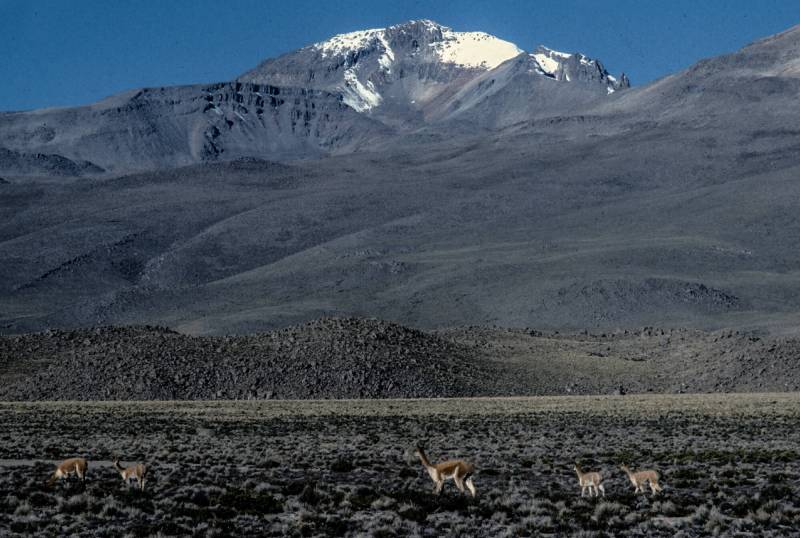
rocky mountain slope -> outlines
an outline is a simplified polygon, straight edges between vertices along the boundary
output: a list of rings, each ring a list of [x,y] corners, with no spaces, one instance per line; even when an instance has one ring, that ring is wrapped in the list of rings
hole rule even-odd
[[[761,333],[796,334],[800,299],[800,221],[797,217],[800,110],[796,64],[800,31],[795,28],[726,56],[711,59],[647,86],[609,93],[602,80],[582,85],[564,81],[535,71],[546,63],[523,53],[490,70],[468,69],[474,78],[459,89],[452,108],[440,108],[450,119],[386,138],[381,113],[358,112],[335,98],[336,108],[357,135],[377,129],[367,151],[349,152],[350,135],[340,139],[324,114],[315,117],[322,142],[343,148],[341,155],[279,163],[256,159],[236,159],[140,173],[78,178],[51,176],[41,179],[5,174],[0,194],[0,331],[14,333],[97,325],[160,324],[191,334],[245,334],[288,326],[329,315],[378,317],[421,328],[468,325],[532,326],[556,330],[589,328],[608,331],[641,326],[749,329]],[[238,94],[251,117],[266,86],[220,85],[209,101],[197,98],[198,113],[221,119],[218,149],[230,156],[245,128],[235,124],[225,132],[226,118],[235,116]],[[524,109],[553,111],[521,90],[556,85],[566,111],[525,119]],[[579,92],[599,90],[601,100],[577,106]],[[291,130],[293,113],[287,109],[273,126]],[[308,90],[318,97],[335,95],[329,88]],[[153,98],[169,109],[167,90]],[[287,137],[287,148],[302,146],[301,138]],[[319,110],[319,102],[310,99],[308,109]],[[200,130],[198,149],[208,142]]]
[[[766,118],[782,126],[792,120],[799,107],[791,95],[796,94],[800,79],[800,25],[757,41],[733,53],[702,60],[685,70],[663,78],[634,92],[625,92],[618,95],[618,99],[597,104],[596,110],[605,114],[621,113],[642,115],[647,112],[648,119],[659,121],[683,120],[688,121],[693,117],[698,124],[704,124],[710,120],[758,124]]]
[[[354,151],[372,139],[388,132],[387,128],[344,105],[339,96],[322,91],[233,82],[220,84],[144,89],[116,96],[86,107],[15,113],[0,113],[0,145],[10,149],[0,149],[0,168],[21,175],[30,175],[31,166],[3,156],[13,153],[37,151],[52,153],[50,159],[77,160],[70,170],[73,176],[109,171],[168,168],[199,162],[234,159],[242,156],[263,155],[283,159],[320,156],[332,153]],[[47,165],[43,164],[33,172],[42,173]]]
[[[0,400],[44,400],[261,399],[442,397],[562,394],[602,394],[634,392],[762,392],[800,389],[800,340],[757,337],[732,331],[709,333],[687,330],[642,329],[607,333],[562,334],[551,332],[470,327],[427,333],[377,320],[349,319],[324,319],[270,333],[220,337],[191,337],[160,328],[102,328],[0,337]]]

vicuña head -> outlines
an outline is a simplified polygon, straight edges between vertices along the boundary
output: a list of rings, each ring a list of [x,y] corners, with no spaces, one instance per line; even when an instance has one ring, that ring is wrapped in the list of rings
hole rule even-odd
[[[144,464],[138,463],[125,467],[120,464],[119,458],[115,456],[113,462],[113,466],[120,474],[124,483],[129,483],[133,480],[137,480],[140,491],[144,491],[145,486],[147,479],[147,468]]]
[[[418,456],[434,483],[434,488],[433,492],[437,495],[441,493],[445,480],[452,479],[461,492],[465,494],[465,485],[473,497],[476,495],[476,489],[472,480],[472,475],[475,470],[474,465],[463,460],[450,460],[436,464],[431,463],[421,445],[417,444],[414,452]]]
[[[71,474],[75,474],[83,483],[85,481],[88,465],[87,461],[83,458],[79,457],[69,458],[58,465],[47,482],[47,486],[52,486],[59,480],[68,478]]]
[[[620,470],[624,471],[635,488],[634,493],[644,493],[645,484],[649,486],[653,495],[663,490],[659,483],[659,476],[656,470],[649,469],[645,469],[637,471],[631,471],[627,465],[620,465]]]

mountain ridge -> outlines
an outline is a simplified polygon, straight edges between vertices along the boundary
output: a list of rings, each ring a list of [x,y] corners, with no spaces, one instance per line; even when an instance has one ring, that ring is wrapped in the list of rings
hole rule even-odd
[[[386,141],[431,124],[459,120],[473,123],[476,128],[496,128],[509,122],[504,116],[489,118],[474,108],[481,107],[485,92],[464,96],[464,87],[525,53],[515,45],[481,32],[458,32],[424,19],[382,29],[346,33],[266,61],[233,81],[227,82],[129,90],[86,106],[0,114],[0,149],[17,154],[41,154],[80,164],[68,166],[75,176],[148,170],[244,157],[283,160],[313,158],[357,151],[373,140]],[[530,54],[526,60],[530,73],[595,89],[565,92],[573,97],[565,99],[555,87],[539,84],[529,76],[504,79],[518,94],[533,96],[539,105],[522,109],[525,114],[534,116],[547,107],[567,110],[576,103],[597,100],[604,93],[627,86],[627,79],[615,80],[597,60],[561,53],[546,70]],[[34,165],[11,157],[0,160],[0,172],[22,176],[47,173],[47,165]]]

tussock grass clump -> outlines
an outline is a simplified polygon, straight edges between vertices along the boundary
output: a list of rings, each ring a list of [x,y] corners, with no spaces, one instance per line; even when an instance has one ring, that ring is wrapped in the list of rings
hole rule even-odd
[[[618,519],[628,513],[629,509],[628,507],[617,502],[602,501],[596,505],[591,517],[593,521],[600,525],[608,523],[613,517]]]
[[[364,510],[370,508],[373,503],[378,500],[379,494],[370,488],[360,487],[352,494],[348,496],[346,500],[354,510]]]
[[[224,509],[229,509],[235,513],[254,514],[271,514],[278,513],[283,511],[283,502],[269,494],[237,489],[228,489],[221,495],[214,500],[214,503]]]
[[[71,514],[78,514],[86,512],[89,506],[89,500],[85,494],[81,494],[72,496],[66,499],[59,499],[57,510],[62,513]]]
[[[338,473],[346,473],[351,472],[354,468],[353,464],[350,460],[346,460],[342,459],[343,460],[338,460],[331,464],[331,471]]]
[[[398,514],[401,518],[417,522],[418,523],[423,523],[427,520],[428,512],[418,505],[410,503],[401,505],[400,506],[397,511]]]
[[[716,507],[712,507],[707,514],[703,528],[706,533],[717,535],[727,530],[730,522],[730,518],[721,512]]]
[[[679,508],[674,502],[667,500],[662,501],[658,500],[653,502],[651,506],[650,511],[655,514],[660,514],[665,516],[672,517],[683,515],[681,510]]]
[[[14,508],[13,513],[16,516],[23,516],[27,515],[31,513],[33,509],[31,504],[28,501],[18,502]]]

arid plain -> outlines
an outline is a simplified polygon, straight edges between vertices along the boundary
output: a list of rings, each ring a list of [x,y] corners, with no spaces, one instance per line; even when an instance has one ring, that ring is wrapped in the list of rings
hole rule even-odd
[[[800,394],[606,396],[401,400],[201,402],[53,402],[0,404],[0,532],[42,536],[149,535],[221,536],[230,535],[313,536],[346,535],[493,536],[568,535],[695,536],[699,535],[788,536],[800,526],[796,478],[800,470]],[[461,495],[450,481],[439,498],[432,494],[432,483],[412,451],[417,442],[424,444],[432,461],[459,456],[475,464],[476,499]],[[50,489],[44,484],[58,459],[78,455],[90,460],[86,485],[73,480]],[[143,494],[122,483],[110,461],[116,453],[126,462],[142,461],[150,465],[150,480]],[[618,466],[623,463],[637,468],[657,469],[664,491],[657,496],[637,494]],[[572,466],[575,462],[603,474],[606,498],[582,498]]]

